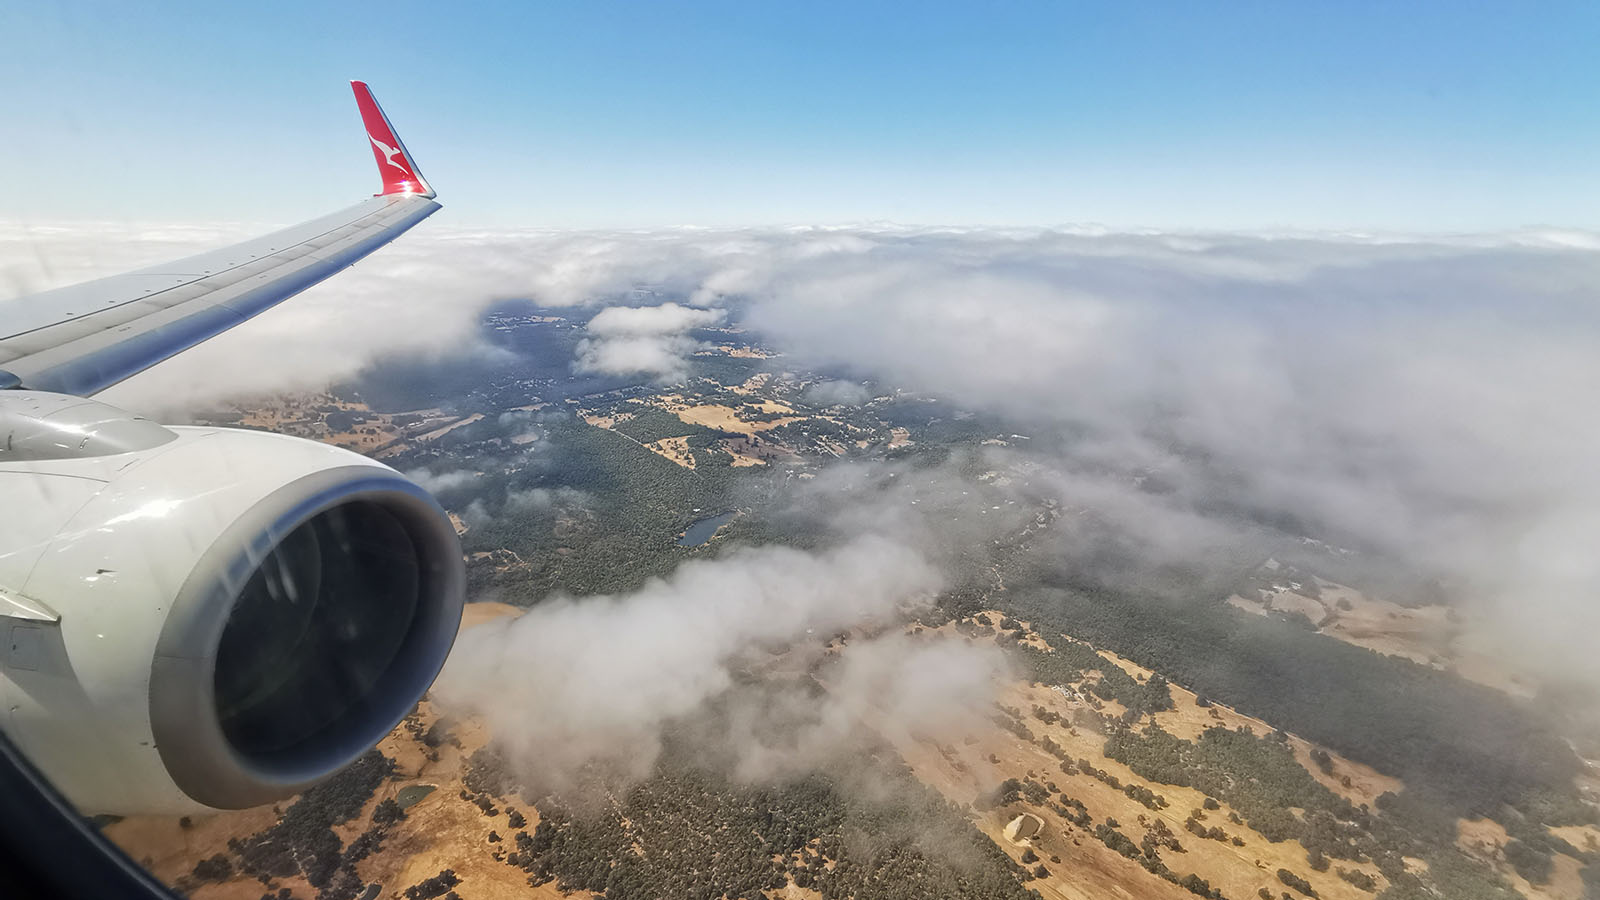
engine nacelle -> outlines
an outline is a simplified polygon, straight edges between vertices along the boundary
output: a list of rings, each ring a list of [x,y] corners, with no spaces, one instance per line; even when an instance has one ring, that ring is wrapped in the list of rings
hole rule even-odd
[[[80,810],[96,813],[170,813],[259,805],[302,791],[351,762],[392,730],[433,682],[453,643],[463,606],[464,572],[458,539],[447,516],[428,493],[387,466],[338,448],[282,435],[223,428],[159,426],[93,400],[11,391],[0,395],[0,725]]]

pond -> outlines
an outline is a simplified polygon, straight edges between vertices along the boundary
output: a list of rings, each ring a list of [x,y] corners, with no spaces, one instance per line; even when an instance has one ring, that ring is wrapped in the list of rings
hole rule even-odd
[[[406,809],[415,804],[434,791],[437,786],[425,784],[405,786],[398,791],[395,800],[402,809]]]
[[[702,545],[709,541],[721,527],[729,522],[738,515],[737,511],[731,511],[701,519],[689,525],[677,542],[678,546],[697,546]]]

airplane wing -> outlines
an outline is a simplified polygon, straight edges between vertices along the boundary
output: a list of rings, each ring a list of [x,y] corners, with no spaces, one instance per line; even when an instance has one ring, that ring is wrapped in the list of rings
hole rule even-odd
[[[349,209],[227,249],[0,305],[0,389],[0,430],[0,729],[80,810],[121,814],[244,808],[290,797],[333,775],[388,735],[432,684],[453,645],[465,597],[465,570],[459,538],[448,515],[424,489],[383,463],[317,441],[238,428],[163,425],[82,395],[92,394],[232,327],[356,262],[438,209],[433,192],[364,83],[352,86],[382,180],[382,193]],[[0,740],[0,824],[12,813],[5,792],[7,749]]]
[[[350,208],[234,246],[169,263],[0,303],[0,389],[17,388],[88,396],[94,394],[242,322],[346,268],[391,241],[441,207],[366,84],[354,80],[352,87],[383,182],[383,192]]]

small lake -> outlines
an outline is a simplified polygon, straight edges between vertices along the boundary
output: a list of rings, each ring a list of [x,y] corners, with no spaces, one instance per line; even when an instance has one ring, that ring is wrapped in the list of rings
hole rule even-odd
[[[702,545],[709,541],[719,529],[737,516],[737,511],[730,511],[713,516],[701,519],[689,525],[677,542],[678,546],[697,546]]]
[[[433,792],[437,786],[424,784],[409,785],[400,789],[395,796],[396,802],[402,810],[409,808]]]

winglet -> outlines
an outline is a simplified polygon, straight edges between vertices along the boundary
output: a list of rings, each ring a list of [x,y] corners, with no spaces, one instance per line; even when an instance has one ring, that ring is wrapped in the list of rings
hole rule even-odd
[[[430,198],[437,196],[420,172],[366,83],[352,80],[352,87],[383,183],[383,189],[378,196],[393,194],[418,194]]]

